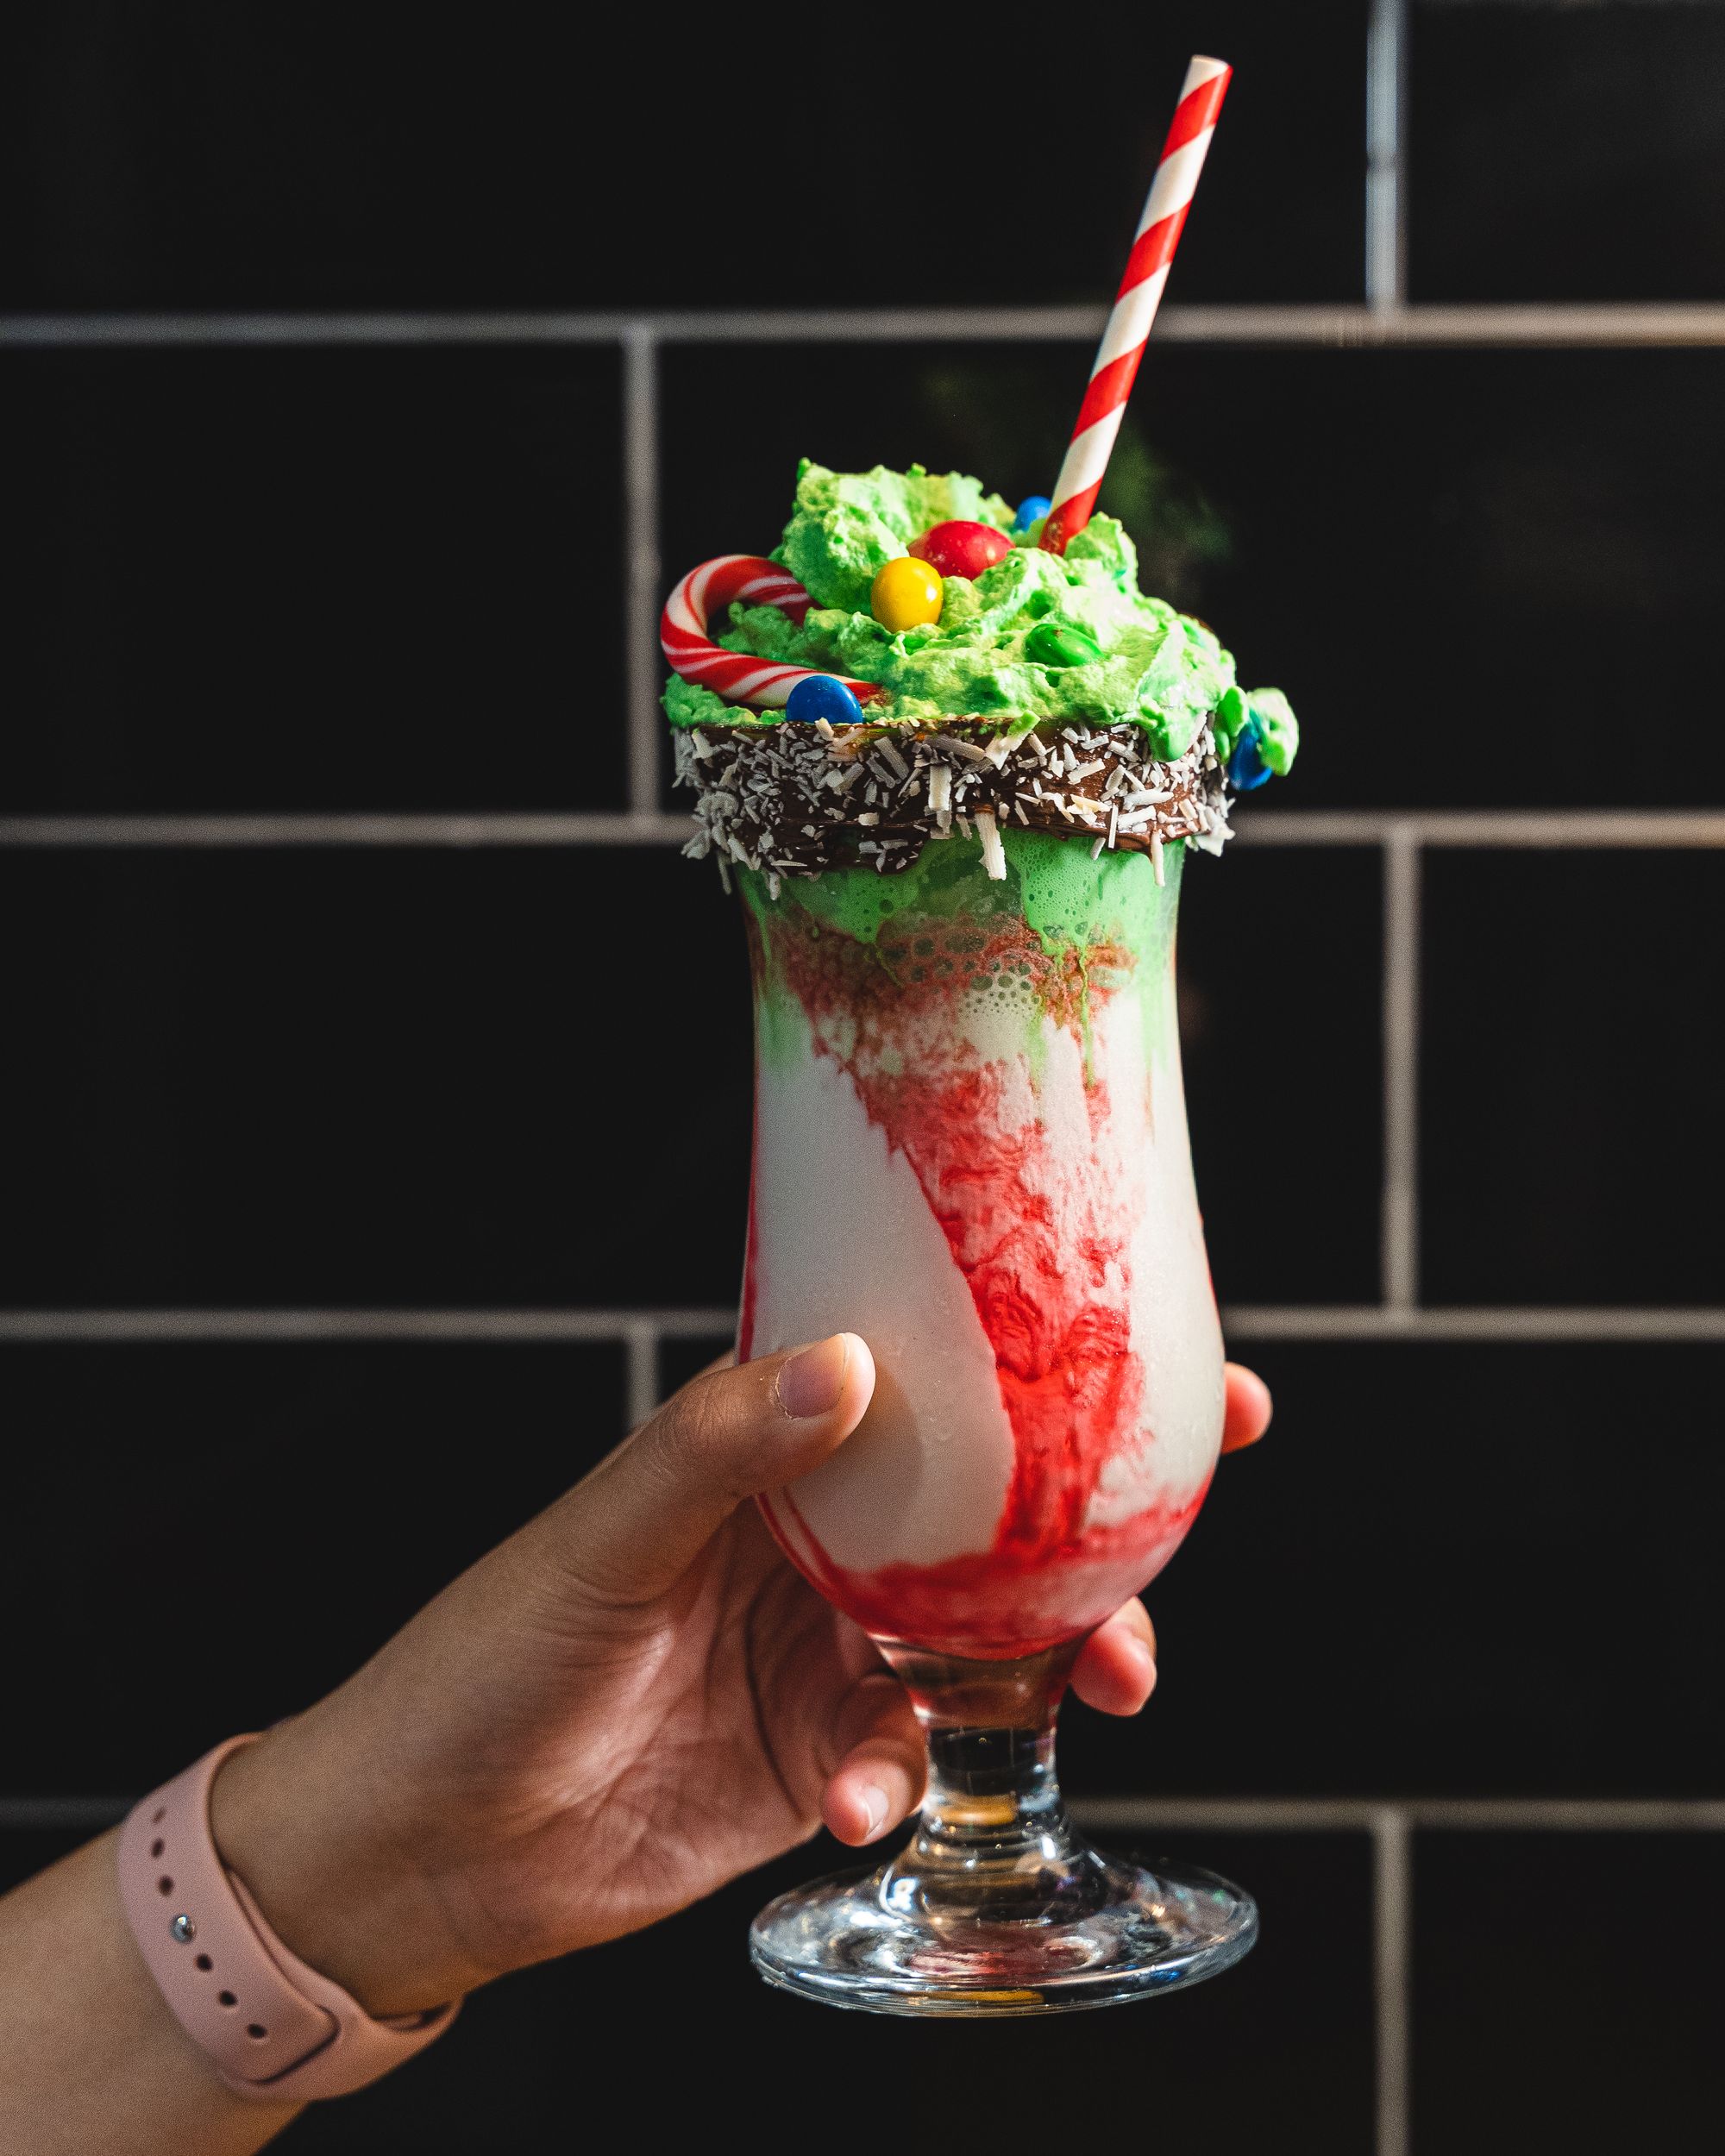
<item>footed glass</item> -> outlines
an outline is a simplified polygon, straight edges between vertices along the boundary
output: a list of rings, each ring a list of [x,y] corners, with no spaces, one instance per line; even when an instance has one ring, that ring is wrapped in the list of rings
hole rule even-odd
[[[869,1340],[879,1373],[875,1401],[857,1432],[816,1472],[761,1501],[774,1534],[817,1588],[869,1632],[907,1687],[929,1742],[929,1789],[910,1845],[881,1869],[797,1890],[763,1910],[750,1934],[755,1963],[769,1982],[839,2005],[921,2015],[1022,2014],[1115,2003],[1214,1973],[1249,1951],[1257,1927],[1251,1898],[1206,1872],[1150,1872],[1092,1852],[1072,1836],[1054,1776],[1054,1717],[1082,1639],[1165,1564],[1195,1518],[1219,1454],[1223,1411],[1223,1352],[1192,1181],[1180,1071],[1173,972],[1181,847],[1157,861],[1023,830],[1004,834],[1004,875],[991,879],[974,843],[941,839],[901,874],[831,868],[812,881],[743,874],[755,980],[756,1090],[750,1231],[738,1351],[744,1358],[848,1328]]]

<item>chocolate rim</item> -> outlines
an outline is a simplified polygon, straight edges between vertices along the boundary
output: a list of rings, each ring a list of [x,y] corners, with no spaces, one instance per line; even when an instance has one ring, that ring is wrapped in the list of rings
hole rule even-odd
[[[909,868],[930,840],[957,835],[979,839],[989,875],[1005,877],[1000,830],[1012,824],[1089,841],[1094,856],[1107,849],[1148,853],[1161,881],[1163,847],[1187,838],[1213,854],[1227,840],[1229,791],[1208,721],[1182,755],[1169,761],[1151,755],[1145,730],[1132,723],[1091,727],[1067,720],[1010,736],[983,721],[913,730],[880,724],[693,727],[675,736],[676,783],[697,790],[696,830],[683,852],[749,867],[769,876],[816,876],[827,868],[869,866],[885,874]]]

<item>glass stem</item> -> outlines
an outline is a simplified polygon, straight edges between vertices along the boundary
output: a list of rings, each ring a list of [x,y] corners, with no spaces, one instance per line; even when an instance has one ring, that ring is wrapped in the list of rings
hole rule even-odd
[[[1106,1898],[1107,1884],[1100,1862],[1072,1838],[1055,1770],[1055,1721],[1077,1647],[1075,1642],[1019,1661],[982,1664],[887,1644],[882,1650],[910,1694],[928,1745],[928,1783],[915,1833],[884,1875],[882,1894],[892,1907],[974,1922],[1039,1921],[1078,1916]]]

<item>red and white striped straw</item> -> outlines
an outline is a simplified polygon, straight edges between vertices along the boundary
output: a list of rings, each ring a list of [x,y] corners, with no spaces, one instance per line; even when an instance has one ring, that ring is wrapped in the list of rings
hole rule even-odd
[[[1121,283],[1096,356],[1088,389],[1063,461],[1040,543],[1057,554],[1089,521],[1233,71],[1226,63],[1201,55],[1192,60],[1153,179]]]

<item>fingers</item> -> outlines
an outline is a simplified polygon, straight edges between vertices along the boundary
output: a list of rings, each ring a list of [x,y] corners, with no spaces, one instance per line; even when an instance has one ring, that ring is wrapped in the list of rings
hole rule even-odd
[[[855,1847],[873,1842],[902,1821],[921,1800],[925,1780],[925,1748],[913,1712],[898,1681],[887,1670],[862,1678],[850,1697],[839,1739],[844,1754],[827,1783],[821,1805],[823,1821],[837,1839]]]
[[[1239,1450],[1258,1442],[1268,1427],[1272,1415],[1272,1401],[1268,1387],[1256,1373],[1231,1362],[1226,1365],[1226,1410],[1221,1450],[1225,1453]]]
[[[1134,1599],[1126,1603],[1087,1639],[1072,1670],[1071,1687],[1083,1702],[1102,1712],[1119,1716],[1136,1714],[1145,1705],[1156,1684],[1155,1633],[1144,1604]]]
[[[546,1516],[568,1571],[607,1600],[627,1605],[651,1599],[675,1583],[739,1501],[801,1476],[825,1458],[855,1430],[872,1397],[875,1374],[869,1345],[857,1335],[842,1332],[810,1346],[704,1373],[682,1389]]]

